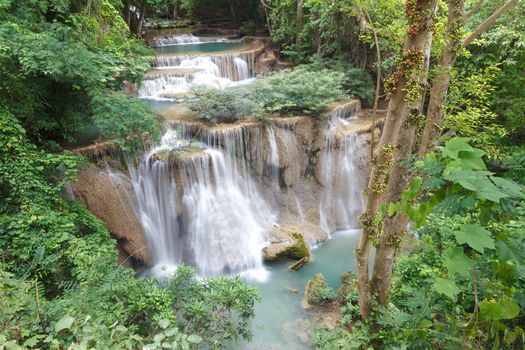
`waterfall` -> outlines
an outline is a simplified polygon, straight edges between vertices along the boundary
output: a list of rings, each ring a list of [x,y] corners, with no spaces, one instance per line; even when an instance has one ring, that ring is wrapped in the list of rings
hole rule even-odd
[[[263,198],[251,174],[252,167],[260,161],[256,147],[250,151],[247,146],[262,142],[260,131],[248,132],[244,127],[232,130],[211,130],[203,138],[207,143],[197,143],[202,150],[183,159],[177,158],[175,166],[170,159],[165,161],[159,159],[166,152],[175,152],[187,149],[192,141],[184,137],[188,132],[178,133],[171,129],[163,136],[162,143],[147,153],[135,169],[130,162],[134,192],[139,204],[139,216],[149,241],[157,272],[164,265],[171,266],[183,263],[194,265],[200,276],[254,272],[253,278],[264,278],[261,251],[265,243],[265,235],[276,220],[270,207]],[[177,184],[182,187],[177,195]]]
[[[275,136],[275,133],[272,127],[268,127],[268,137],[270,152],[270,156],[271,176],[272,182],[275,187],[279,188],[279,156],[278,149]]]
[[[190,68],[203,69],[209,71],[213,71],[215,75],[237,81],[252,77],[254,76],[255,55],[254,52],[240,52],[242,53],[222,54],[206,56],[174,55],[160,55],[155,57],[155,66],[159,69]]]
[[[217,42],[217,43],[226,42],[241,42],[241,39],[234,40],[225,38],[211,37],[198,37],[191,34],[184,34],[180,35],[160,36],[153,38],[153,45],[157,47],[164,46],[178,45],[199,44]]]
[[[208,149],[205,156],[192,158],[189,166],[184,169],[184,193],[183,202],[188,212],[190,245],[195,258],[195,264],[200,276],[211,276],[232,273],[237,273],[249,270],[263,270],[261,251],[264,245],[264,237],[272,222],[270,211],[265,202],[252,184],[249,176],[238,169],[235,160],[216,149]]]
[[[324,191],[321,198],[320,205],[320,222],[323,229],[329,233],[335,230],[354,228],[358,227],[357,217],[362,212],[363,206],[363,200],[362,191],[365,187],[366,183],[366,179],[362,176],[360,169],[366,166],[367,162],[367,148],[365,143],[359,135],[355,133],[340,136],[340,140],[333,135],[328,135],[325,139],[325,148],[323,152],[321,161],[322,171],[321,175],[324,186]]]
[[[354,119],[357,117],[359,110],[359,105],[352,101],[339,106],[332,112],[329,122],[329,129],[332,130],[336,129],[339,126],[344,126],[348,124],[350,120]]]
[[[253,53],[248,52],[243,53],[207,56],[202,56],[160,55],[156,57],[156,68],[154,72],[159,74],[152,74],[153,79],[146,79],[139,91],[139,97],[144,98],[155,98],[172,97],[171,95],[189,92],[194,86],[222,89],[248,82],[254,77],[255,58]]]
[[[143,86],[139,91],[139,97],[144,98],[148,97],[151,98],[161,98],[167,94],[174,94],[183,93],[189,91],[191,82],[195,79],[195,74],[186,74],[182,76],[183,77],[167,75],[155,78],[156,79],[147,79],[143,82]]]
[[[242,59],[238,57],[234,57],[234,61],[237,73],[237,80],[243,80],[248,79],[250,78],[250,74],[247,62]]]
[[[134,167],[131,160],[128,161],[134,192],[138,206],[138,215],[151,248],[153,261],[156,266],[166,266],[170,270],[181,261],[182,246],[178,242],[177,204],[176,206],[177,190],[170,166],[165,162],[155,159],[155,154],[160,151],[175,148],[176,136],[173,130],[169,130],[163,137],[161,145],[154,148],[141,159],[137,168]]]

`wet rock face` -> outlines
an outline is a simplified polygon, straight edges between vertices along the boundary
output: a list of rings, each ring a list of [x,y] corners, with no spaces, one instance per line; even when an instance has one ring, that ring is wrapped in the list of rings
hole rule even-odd
[[[88,169],[80,172],[77,183],[72,184],[73,193],[76,199],[82,203],[99,219],[106,223],[111,234],[117,241],[120,262],[129,267],[139,269],[145,266],[151,266],[151,260],[149,248],[140,222],[135,213],[133,200],[131,194],[131,184],[128,178],[123,174],[116,171],[109,171],[97,169]]]

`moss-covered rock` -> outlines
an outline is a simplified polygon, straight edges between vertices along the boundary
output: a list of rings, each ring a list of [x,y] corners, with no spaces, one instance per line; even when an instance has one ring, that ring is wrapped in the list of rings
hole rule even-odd
[[[304,240],[303,235],[297,231],[289,232],[289,237],[288,241],[272,245],[263,249],[263,253],[266,260],[276,260],[280,258],[286,258],[298,260],[305,258],[310,260],[310,252],[309,247]]]
[[[289,258],[298,260],[304,258],[310,258],[310,251],[307,244],[306,244],[302,235],[297,232],[292,233],[293,243],[286,248],[283,252],[283,255]]]
[[[357,290],[357,284],[355,276],[350,272],[343,272],[340,276],[340,285],[337,291],[337,300],[339,303],[343,303],[345,299],[345,296]]]
[[[335,291],[328,285],[323,275],[321,274],[316,274],[312,279],[307,282],[306,287],[305,294],[306,300],[309,305],[322,305],[332,301],[335,299],[336,295]]]

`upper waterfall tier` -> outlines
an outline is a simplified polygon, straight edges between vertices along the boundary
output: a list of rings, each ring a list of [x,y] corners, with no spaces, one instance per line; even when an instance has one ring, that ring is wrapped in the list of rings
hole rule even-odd
[[[157,55],[154,60],[155,70],[148,73],[142,86],[139,91],[139,98],[172,98],[178,94],[188,93],[194,87],[217,88],[221,89],[249,82],[251,78],[255,77],[255,63],[256,57],[263,48],[259,47],[248,51],[201,55],[177,55],[167,54]]]
[[[179,45],[198,44],[216,42],[216,43],[239,42],[242,40],[240,39],[230,39],[222,37],[199,36],[195,36],[192,34],[182,34],[176,35],[158,36],[153,38],[152,42],[155,47],[174,45]]]

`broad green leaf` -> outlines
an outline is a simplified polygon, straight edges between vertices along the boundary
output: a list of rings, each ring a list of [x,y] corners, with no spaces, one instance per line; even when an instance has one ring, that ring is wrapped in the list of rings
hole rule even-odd
[[[159,326],[163,329],[165,329],[170,325],[170,321],[166,319],[161,319],[159,322]]]
[[[60,331],[65,329],[69,329],[73,323],[75,319],[69,315],[65,315],[65,316],[61,318],[58,322],[55,323],[55,332],[60,332]]]
[[[202,342],[202,338],[200,336],[192,334],[188,337],[188,341],[195,344],[198,344]]]
[[[505,179],[500,177],[491,176],[490,178],[502,191],[511,196],[516,197],[521,197],[523,196],[522,187],[514,182]]]
[[[519,315],[520,309],[519,305],[513,300],[508,298],[504,298],[498,302],[494,300],[483,300],[480,304],[480,315],[484,318],[492,320],[512,319]]]
[[[9,341],[3,344],[2,344],[5,350],[22,350],[22,346],[21,348],[15,341]]]
[[[463,169],[485,170],[486,168],[485,162],[483,161],[482,156],[486,153],[478,149],[475,149],[471,151],[463,151],[459,152],[459,159],[461,163]]]
[[[447,157],[454,159],[459,159],[459,152],[464,151],[471,151],[476,150],[468,144],[468,139],[460,137],[455,137],[446,142],[445,146],[442,149],[442,154]]]
[[[472,224],[466,224],[461,227],[460,231],[456,231],[455,234],[456,241],[460,244],[467,244],[467,245],[481,253],[483,253],[485,248],[494,249],[494,241],[491,236],[491,233],[482,227],[478,225]]]
[[[470,271],[472,267],[472,263],[471,259],[466,256],[463,251],[463,247],[455,247],[453,248],[449,248],[445,251],[444,256],[444,260],[443,264],[447,269],[450,275],[457,274],[462,277],[470,277]]]
[[[436,282],[435,282],[434,286],[437,292],[445,295],[452,299],[456,300],[455,299],[460,290],[457,286],[454,281],[447,279],[440,278],[436,278]]]

